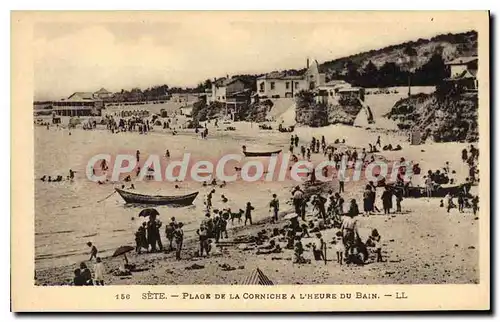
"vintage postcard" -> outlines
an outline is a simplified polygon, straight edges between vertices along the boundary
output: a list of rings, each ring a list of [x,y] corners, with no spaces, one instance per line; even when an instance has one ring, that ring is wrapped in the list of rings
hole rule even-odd
[[[12,12],[12,174],[12,307],[12,311],[163,311],[167,312],[234,311],[339,311],[490,310],[489,13],[485,11],[305,12],[46,12]]]

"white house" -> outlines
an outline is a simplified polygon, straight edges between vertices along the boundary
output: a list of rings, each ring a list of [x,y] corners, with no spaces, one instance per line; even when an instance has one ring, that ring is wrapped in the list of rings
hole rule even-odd
[[[257,93],[260,98],[282,98],[295,97],[297,93],[303,90],[313,90],[325,84],[325,74],[319,72],[319,64],[315,59],[311,65],[309,65],[309,58],[307,61],[307,68],[303,75],[288,75],[283,72],[272,72],[258,78],[257,81]]]
[[[238,78],[222,77],[224,78],[215,79],[212,83],[211,93],[207,93],[207,105],[213,102],[217,102],[226,103],[228,98],[232,96],[233,94],[238,93],[245,90],[247,86],[245,82]]]
[[[461,57],[453,60],[449,62],[445,63],[449,69],[449,77],[445,81],[454,83],[455,85],[464,87],[468,90],[476,91],[478,88],[477,72],[478,66],[478,57]]]

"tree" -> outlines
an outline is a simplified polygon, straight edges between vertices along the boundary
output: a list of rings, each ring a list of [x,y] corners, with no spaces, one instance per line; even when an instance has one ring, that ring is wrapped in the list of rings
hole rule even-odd
[[[409,74],[408,75],[408,97],[412,96],[411,95],[411,74],[414,67],[414,59],[417,55],[417,53],[415,49],[410,45],[407,45],[403,51],[404,55],[407,57]]]
[[[447,73],[446,66],[443,59],[441,55],[436,52],[430,59],[429,61],[416,71],[414,78],[414,83],[421,85],[428,85],[426,86],[435,85],[441,83],[443,79],[447,77]]]
[[[303,90],[298,93],[296,97],[296,121],[303,124],[314,127],[319,127],[324,126],[328,124],[328,105],[321,103],[316,103],[313,92]]]
[[[346,81],[350,83],[352,83],[358,85],[357,83],[359,79],[359,74],[358,72],[359,66],[351,60],[348,60],[345,65],[346,71],[347,69]]]
[[[377,87],[377,86],[379,82],[379,76],[378,71],[379,73],[377,66],[370,60],[363,70],[363,72],[360,76],[358,81],[359,85],[363,86],[364,87]]]

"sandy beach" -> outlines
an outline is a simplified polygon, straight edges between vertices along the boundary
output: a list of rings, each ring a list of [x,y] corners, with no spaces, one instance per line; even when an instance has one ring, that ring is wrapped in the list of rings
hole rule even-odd
[[[194,134],[194,130],[182,130],[175,137],[156,127],[148,136],[131,133],[112,134],[105,130],[86,131],[61,129],[37,127],[35,131],[35,179],[45,175],[66,174],[70,168],[77,171],[74,182],[47,183],[36,180],[35,253],[36,285],[66,285],[72,278],[74,268],[82,261],[88,260],[89,252],[86,242],[91,241],[97,246],[107,271],[105,284],[239,284],[258,266],[276,284],[398,284],[479,283],[478,248],[479,227],[477,219],[468,208],[464,214],[453,208],[450,213],[439,207],[439,198],[403,199],[403,214],[387,215],[358,216],[360,235],[365,240],[375,227],[382,236],[384,262],[376,263],[371,260],[364,266],[336,264],[334,245],[328,244],[326,265],[323,261],[314,261],[311,250],[306,247],[305,258],[313,260],[311,264],[292,264],[293,250],[284,249],[280,254],[257,255],[255,250],[241,250],[237,244],[222,247],[221,251],[203,259],[193,255],[199,244],[195,232],[203,218],[203,197],[212,187],[204,187],[198,182],[182,182],[179,189],[174,189],[175,183],[163,182],[136,182],[136,189],[141,192],[167,195],[199,191],[199,195],[192,206],[184,208],[157,207],[164,224],[173,216],[184,223],[185,243],[182,261],[175,261],[175,253],[136,254],[130,253],[128,260],[137,266],[131,276],[119,277],[110,273],[122,263],[122,258],[110,258],[111,253],[120,245],[134,245],[134,233],[144,219],[136,217],[140,209],[126,206],[117,194],[97,203],[112,192],[114,184],[98,185],[85,179],[84,168],[89,156],[98,153],[134,153],[138,149],[145,158],[149,154],[163,155],[168,148],[174,157],[188,151],[198,158],[215,158],[228,153],[240,153],[242,145],[263,150],[288,149],[290,134],[259,130],[258,124],[236,122],[236,131],[228,132],[209,127],[209,137],[204,141]],[[295,132],[301,139],[299,146],[308,144],[312,136],[318,138],[324,135],[327,141],[345,138],[347,146],[359,148],[367,147],[367,140],[374,141],[379,134],[384,144],[399,144],[404,148],[400,151],[383,151],[377,154],[388,160],[397,160],[402,157],[420,164],[423,174],[429,169],[441,169],[448,160],[458,182],[462,182],[467,175],[467,167],[460,159],[460,151],[468,145],[460,143],[433,143],[415,146],[410,146],[405,135],[385,130],[336,125],[319,128],[298,127]],[[254,205],[254,225],[245,227],[238,223],[228,225],[230,241],[242,236],[254,235],[259,231],[283,226],[287,221],[282,218],[278,224],[270,224],[268,206],[272,193],[276,193],[281,203],[281,216],[291,211],[290,190],[297,183],[287,181],[283,182],[230,183],[224,188],[216,188],[215,208],[221,194],[225,194],[234,209],[243,208],[248,200]],[[365,181],[347,183],[344,198],[361,200]],[[333,239],[335,229],[322,231],[324,239],[329,242]],[[313,154],[312,161],[324,159],[322,154]],[[193,264],[202,265],[201,269],[185,270]],[[326,184],[333,189],[337,189],[336,181]],[[308,212],[308,219],[312,219],[314,214]],[[163,244],[167,241],[162,230]],[[477,187],[473,187],[473,194],[477,193]],[[236,269],[226,270],[229,266]]]

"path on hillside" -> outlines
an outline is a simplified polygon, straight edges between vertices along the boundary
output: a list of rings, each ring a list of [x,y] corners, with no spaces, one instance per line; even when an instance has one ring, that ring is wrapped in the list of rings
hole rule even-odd
[[[295,100],[292,98],[283,98],[279,99],[273,99],[272,101],[274,105],[266,117],[270,118],[274,118],[276,121],[281,123],[282,120],[286,126],[290,125],[294,125],[296,123],[295,118]]]
[[[366,95],[364,104],[369,107],[373,116],[374,124],[368,124],[367,117],[367,113],[365,109],[361,110],[355,120],[354,125],[365,127],[369,126],[376,128],[393,129],[397,129],[397,126],[395,122],[391,120],[386,118],[384,115],[390,112],[395,103],[402,98],[406,97],[406,93],[402,93],[400,94],[386,94]]]

